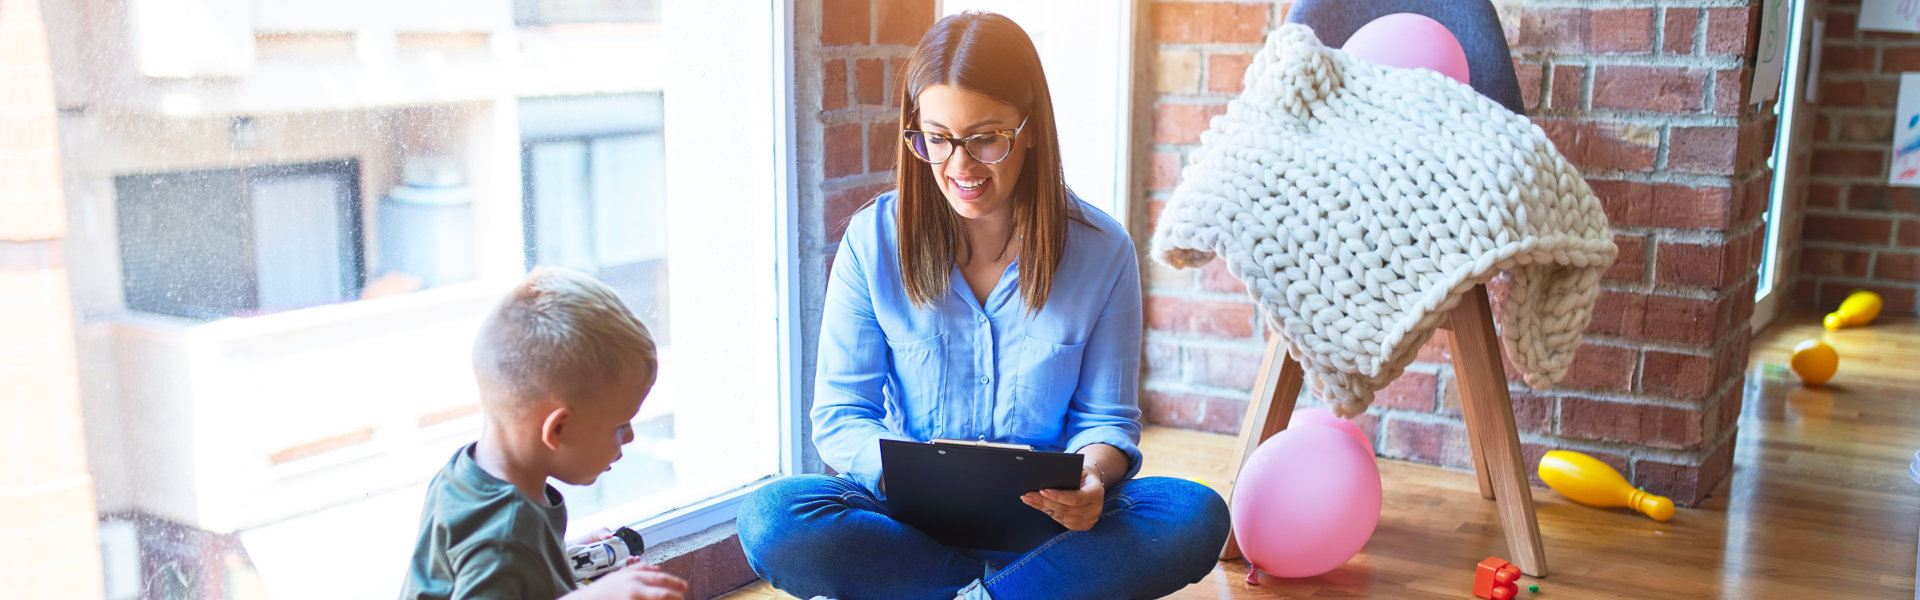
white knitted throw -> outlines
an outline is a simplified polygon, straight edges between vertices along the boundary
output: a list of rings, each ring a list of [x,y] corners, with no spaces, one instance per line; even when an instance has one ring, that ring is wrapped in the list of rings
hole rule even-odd
[[[1343,417],[1363,413],[1377,391],[1398,376],[1464,293],[1504,271],[1510,278],[1500,317],[1505,350],[1528,384],[1543,390],[1563,377],[1590,321],[1600,276],[1617,254],[1601,205],[1577,171],[1530,120],[1434,71],[1381,67],[1322,46],[1309,28],[1291,23],[1271,33],[1245,74],[1245,91],[1205,131],[1153,233],[1152,257],[1174,267],[1195,267],[1223,255],[1230,273],[1245,282],[1292,357],[1304,365],[1313,391]]]

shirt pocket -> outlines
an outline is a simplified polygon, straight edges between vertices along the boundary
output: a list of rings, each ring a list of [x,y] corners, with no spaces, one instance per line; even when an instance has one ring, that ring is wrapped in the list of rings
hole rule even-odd
[[[939,400],[943,395],[947,373],[947,333],[941,333],[918,341],[888,342],[892,363],[892,381],[889,387],[889,395],[893,402],[889,406],[889,421],[902,422],[905,426],[900,432],[919,438],[929,437],[933,424],[938,422]]]
[[[1013,404],[1009,411],[1015,422],[1004,424],[1020,438],[1035,440],[1051,440],[1059,437],[1072,396],[1076,389],[1086,344],[1060,344],[1020,335],[1015,353],[1017,361],[1014,369]]]

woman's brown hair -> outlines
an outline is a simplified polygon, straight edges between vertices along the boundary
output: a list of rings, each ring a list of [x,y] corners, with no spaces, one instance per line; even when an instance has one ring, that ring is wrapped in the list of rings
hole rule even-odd
[[[1069,220],[1079,220],[1063,178],[1053,106],[1038,53],[1028,35],[1010,19],[994,13],[968,12],[942,18],[926,33],[907,62],[900,90],[900,129],[919,129],[917,100],[921,92],[934,85],[949,85],[983,94],[1016,107],[1027,119],[1016,144],[1033,144],[1026,151],[1020,176],[1013,190],[1013,233],[1008,247],[1015,249],[1020,263],[1019,285],[1029,313],[1037,313],[1046,301],[1065,247]],[[909,298],[916,306],[929,306],[949,292],[952,266],[970,261],[975,250],[965,232],[965,220],[951,208],[934,179],[931,166],[911,154],[903,142],[896,145],[898,247],[903,283]]]

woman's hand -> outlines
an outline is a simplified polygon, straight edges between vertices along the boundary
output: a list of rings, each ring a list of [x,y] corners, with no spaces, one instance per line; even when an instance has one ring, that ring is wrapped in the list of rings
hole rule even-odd
[[[1091,465],[1083,468],[1081,487],[1077,490],[1056,490],[1052,489],[1028,493],[1021,498],[1026,504],[1044,512],[1071,531],[1088,531],[1098,522],[1104,504],[1105,486],[1098,471]]]

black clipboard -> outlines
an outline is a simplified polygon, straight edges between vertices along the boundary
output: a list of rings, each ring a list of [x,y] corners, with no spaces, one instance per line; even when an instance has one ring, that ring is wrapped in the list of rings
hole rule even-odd
[[[1022,494],[1045,489],[1079,489],[1083,460],[1079,454],[1025,450],[969,444],[927,443],[879,440],[889,513],[893,518],[921,530],[943,544],[956,547],[1011,552],[1024,552],[1066,530],[1049,516],[1021,501]]]

